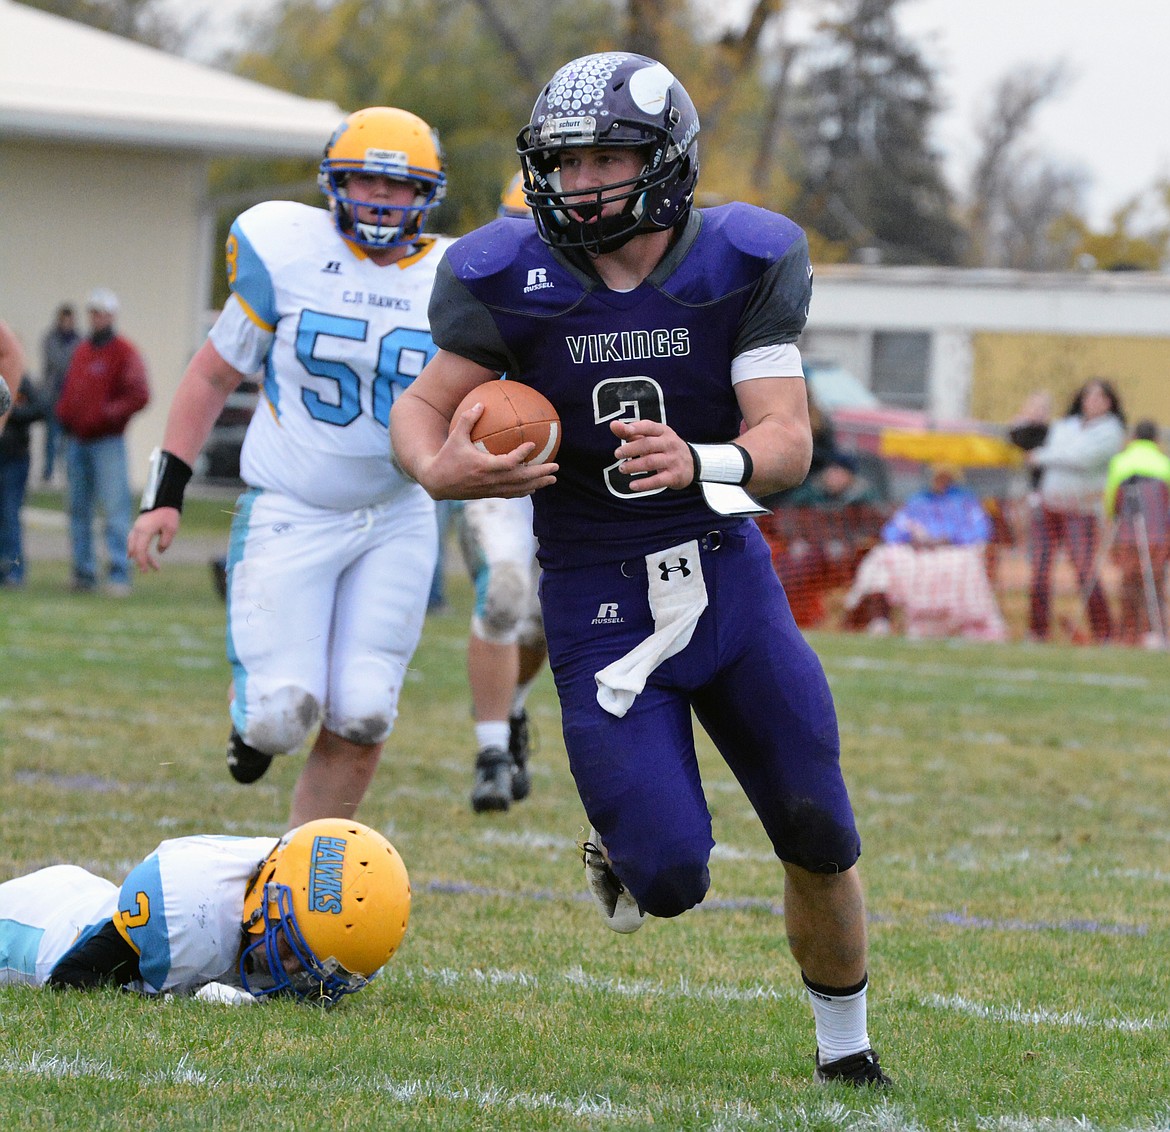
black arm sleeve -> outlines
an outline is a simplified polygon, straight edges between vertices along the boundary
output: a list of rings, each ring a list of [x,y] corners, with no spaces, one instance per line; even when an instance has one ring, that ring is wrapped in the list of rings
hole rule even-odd
[[[433,341],[441,348],[497,372],[517,372],[517,361],[507,348],[489,311],[456,276],[445,257],[437,268],[428,308],[428,320]]]
[[[85,989],[107,985],[119,986],[140,978],[139,956],[120,934],[111,919],[94,935],[69,950],[55,965],[46,983],[48,987],[56,989],[72,988]]]
[[[812,279],[807,239],[802,235],[780,258],[769,265],[762,275],[740,321],[733,348],[733,357],[760,346],[796,342],[805,326],[811,301]]]

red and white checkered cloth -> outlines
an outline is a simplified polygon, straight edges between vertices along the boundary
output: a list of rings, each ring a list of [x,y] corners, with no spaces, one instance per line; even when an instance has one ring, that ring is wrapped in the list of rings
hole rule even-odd
[[[870,550],[863,559],[844,604],[850,611],[871,594],[884,594],[893,609],[902,611],[908,638],[957,636],[988,641],[1006,640],[1006,626],[988,578],[983,545],[918,549],[902,544],[882,544]]]

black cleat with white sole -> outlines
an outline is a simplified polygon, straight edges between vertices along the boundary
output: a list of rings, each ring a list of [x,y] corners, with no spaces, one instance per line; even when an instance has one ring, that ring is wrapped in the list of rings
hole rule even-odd
[[[251,784],[263,777],[272,763],[274,756],[266,754],[246,744],[233,727],[227,744],[226,759],[229,771],[234,779],[241,784]]]

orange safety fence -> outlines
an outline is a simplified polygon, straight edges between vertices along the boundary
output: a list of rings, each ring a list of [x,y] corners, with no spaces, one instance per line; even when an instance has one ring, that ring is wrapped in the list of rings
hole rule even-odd
[[[1170,545],[1135,546],[1116,525],[1102,518],[1072,530],[1059,518],[1034,510],[1026,499],[983,499],[992,523],[991,543],[968,554],[938,554],[928,563],[905,547],[883,551],[880,532],[896,505],[855,504],[833,510],[808,507],[782,507],[757,519],[798,625],[805,629],[904,633],[910,636],[960,635],[984,639],[1042,639],[1165,647],[1168,630],[1165,587]],[[1039,547],[1048,550],[1048,587],[1033,585]],[[870,600],[875,589],[888,591],[886,605]]]

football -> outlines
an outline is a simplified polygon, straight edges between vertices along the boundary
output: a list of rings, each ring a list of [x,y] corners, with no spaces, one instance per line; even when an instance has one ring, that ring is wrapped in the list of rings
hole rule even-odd
[[[467,410],[477,403],[483,403],[483,412],[471,431],[471,441],[483,451],[498,455],[506,454],[524,442],[533,441],[537,447],[525,463],[546,463],[555,458],[561,440],[561,422],[553,405],[537,390],[520,382],[503,379],[488,381],[476,387],[461,402],[452,417],[452,425]]]

